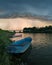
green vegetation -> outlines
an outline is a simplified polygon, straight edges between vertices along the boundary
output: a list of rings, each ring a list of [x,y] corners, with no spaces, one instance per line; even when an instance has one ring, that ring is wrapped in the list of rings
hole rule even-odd
[[[13,35],[15,33],[3,30],[0,29],[0,65],[10,65],[11,62],[9,60],[9,54],[7,54],[7,52],[6,47],[11,43],[13,42],[9,39],[10,35]]]
[[[25,33],[52,33],[52,26],[45,26],[47,27],[35,28],[37,27],[28,28],[24,28],[23,31]]]

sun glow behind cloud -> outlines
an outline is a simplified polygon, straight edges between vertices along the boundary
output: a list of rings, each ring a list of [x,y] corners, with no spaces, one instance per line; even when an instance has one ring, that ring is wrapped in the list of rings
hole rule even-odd
[[[34,27],[32,26],[38,27],[42,27],[52,25],[52,22],[42,20],[38,19],[34,19],[26,18],[11,18],[7,19],[0,19],[0,28],[4,29],[13,30],[19,30],[24,28],[25,27]]]

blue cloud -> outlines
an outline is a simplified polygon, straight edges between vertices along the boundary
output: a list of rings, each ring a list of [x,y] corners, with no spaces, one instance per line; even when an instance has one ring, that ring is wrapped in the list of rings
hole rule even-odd
[[[0,11],[0,18],[10,17],[14,17],[15,16],[16,17],[25,15],[28,16],[26,15],[36,16],[34,15],[39,16],[45,17],[44,16],[48,19],[52,19],[52,0],[0,0],[0,10],[3,10],[5,12],[1,13]]]

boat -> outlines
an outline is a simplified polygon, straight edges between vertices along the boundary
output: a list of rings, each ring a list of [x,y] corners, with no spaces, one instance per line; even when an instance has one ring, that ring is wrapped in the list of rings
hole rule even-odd
[[[22,37],[22,34],[19,34],[17,33],[12,36],[14,37]]]
[[[23,53],[29,48],[29,47],[31,44],[32,38],[30,37],[26,37],[26,38],[16,41],[11,44],[7,47],[7,52],[10,53],[15,53],[13,54],[20,53],[18,54]]]

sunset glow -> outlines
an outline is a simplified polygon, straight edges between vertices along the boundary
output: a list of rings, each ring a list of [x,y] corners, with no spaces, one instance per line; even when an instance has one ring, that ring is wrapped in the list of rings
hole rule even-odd
[[[24,28],[25,27],[34,27],[32,26],[38,27],[42,27],[52,25],[52,23],[51,22],[38,19],[34,19],[22,18],[13,18],[15,19],[10,18],[8,19],[0,19],[0,28],[10,30],[19,30]]]

